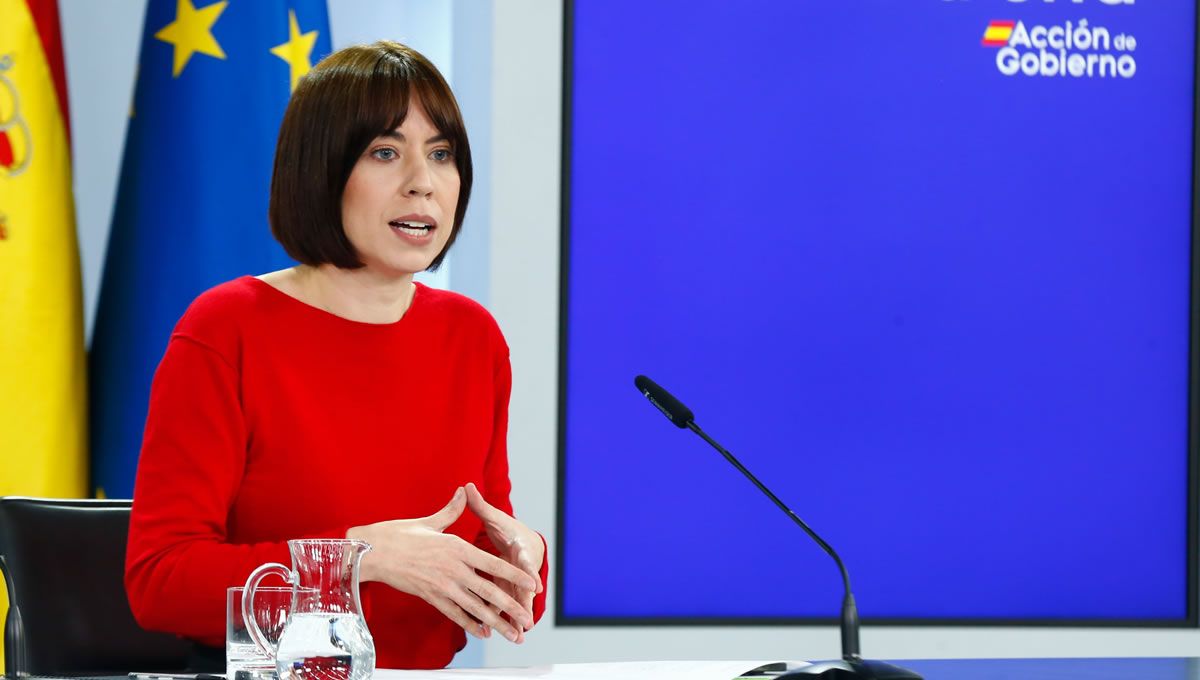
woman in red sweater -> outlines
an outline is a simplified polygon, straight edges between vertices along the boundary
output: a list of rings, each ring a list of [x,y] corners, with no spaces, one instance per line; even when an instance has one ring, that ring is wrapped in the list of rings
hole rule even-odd
[[[175,632],[216,648],[224,644],[224,594],[263,562],[289,562],[287,539],[343,536],[367,541],[375,548],[362,560],[362,604],[375,641],[378,667],[434,668],[446,665],[465,643],[464,631],[485,638],[493,631],[519,643],[545,610],[546,548],[542,537],[511,516],[506,441],[510,372],[508,348],[496,323],[482,307],[462,296],[414,283],[413,273],[438,267],[461,227],[472,183],[471,154],[458,105],[439,71],[419,53],[393,42],[346,48],[326,58],[300,81],[287,108],[278,141],[270,199],[270,225],[276,237],[299,266],[231,281],[201,294],[178,323],[155,377],[135,487],[125,580],[133,611],[144,628]]]

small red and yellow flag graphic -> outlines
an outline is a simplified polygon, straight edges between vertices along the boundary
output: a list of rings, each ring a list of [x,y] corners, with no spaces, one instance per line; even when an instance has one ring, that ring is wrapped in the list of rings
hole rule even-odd
[[[986,47],[1002,47],[1007,45],[1013,31],[1015,25],[1015,21],[1009,20],[992,20],[987,27],[983,36],[981,44]]]

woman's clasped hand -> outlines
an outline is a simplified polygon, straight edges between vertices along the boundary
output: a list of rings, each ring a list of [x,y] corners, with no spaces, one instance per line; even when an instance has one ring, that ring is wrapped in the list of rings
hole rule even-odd
[[[381,582],[426,601],[470,634],[485,639],[493,628],[512,642],[520,643],[534,624],[533,598],[543,590],[539,576],[545,549],[540,536],[516,519],[488,504],[473,484],[457,488],[447,505],[434,514],[422,518],[386,521],[350,529],[346,538],[365,540],[374,548],[361,562],[361,580]],[[453,524],[468,510],[478,515],[500,558],[445,530]]]

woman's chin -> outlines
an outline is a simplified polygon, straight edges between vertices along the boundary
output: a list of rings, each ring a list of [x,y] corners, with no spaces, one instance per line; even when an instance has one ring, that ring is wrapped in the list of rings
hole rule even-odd
[[[435,258],[431,255],[427,256],[415,253],[406,253],[400,257],[382,258],[365,257],[360,254],[359,259],[364,266],[354,271],[380,279],[410,279],[414,275],[428,269]]]

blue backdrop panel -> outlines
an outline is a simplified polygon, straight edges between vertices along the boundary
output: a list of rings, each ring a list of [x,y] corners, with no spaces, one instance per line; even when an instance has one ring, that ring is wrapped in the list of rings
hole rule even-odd
[[[632,387],[633,376],[644,372],[678,395],[714,435],[844,554],[864,617],[1078,620],[1182,620],[1187,614],[1188,365],[1195,6],[1190,2],[1043,2],[916,0],[703,1],[575,0],[571,55],[569,230],[562,611],[568,617],[824,617],[838,612],[840,583],[829,559],[731,467],[698,439],[669,425]]]

